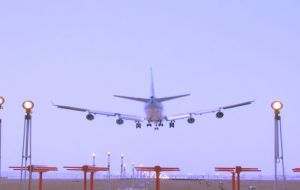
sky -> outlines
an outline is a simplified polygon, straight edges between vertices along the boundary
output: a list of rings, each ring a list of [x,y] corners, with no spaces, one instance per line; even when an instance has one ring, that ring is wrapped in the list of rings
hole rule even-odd
[[[71,1],[67,0],[23,1],[1,1],[0,12],[0,76],[1,86],[0,95],[6,99],[4,107],[0,112],[2,123],[2,171],[12,171],[7,167],[21,164],[22,137],[25,112],[21,105],[23,101],[30,99],[35,103],[32,115],[32,164],[56,166],[63,172],[62,166],[91,164],[92,154],[96,153],[96,165],[107,166],[107,152],[111,151],[111,165],[113,174],[120,171],[120,154],[123,153],[125,164],[130,167],[133,160],[137,165],[152,166],[156,165],[178,167],[185,173],[198,174],[213,173],[215,166],[230,166],[259,167],[265,175],[274,174],[274,115],[270,105],[273,100],[282,100],[284,107],[281,112],[283,129],[284,159],[287,173],[291,174],[291,168],[300,167],[299,140],[300,132],[298,110],[300,93],[299,88],[300,34],[300,2],[295,0],[279,1],[240,0],[182,1],[140,1],[136,0],[116,1]],[[148,98],[150,94],[150,68],[153,68],[156,97],[160,97],[191,93],[191,96],[164,103],[165,114],[169,115],[201,110],[253,100],[255,104],[225,111],[225,117],[219,120],[212,114],[196,117],[196,122],[192,125],[183,120],[177,121],[174,129],[168,128],[168,123],[158,131],[146,127],[144,122],[141,129],[136,129],[133,122],[127,121],[121,126],[117,125],[114,118],[96,116],[94,121],[87,121],[84,113],[58,109],[50,103],[88,108],[97,110],[140,115],[144,116],[143,103],[115,98],[114,94]]]

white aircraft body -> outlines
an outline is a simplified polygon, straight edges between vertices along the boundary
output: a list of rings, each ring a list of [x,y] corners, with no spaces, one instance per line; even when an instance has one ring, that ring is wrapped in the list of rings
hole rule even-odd
[[[84,108],[74,107],[62,105],[53,105],[59,108],[71,110],[76,111],[87,112],[86,119],[89,120],[93,120],[95,115],[100,115],[116,117],[116,123],[120,125],[124,123],[124,120],[128,120],[136,122],[136,128],[141,128],[141,122],[147,121],[147,127],[155,125],[155,130],[158,130],[159,127],[163,126],[163,121],[169,122],[169,127],[174,129],[174,121],[181,119],[187,119],[187,122],[191,124],[195,122],[194,116],[206,114],[211,113],[216,113],[216,118],[222,118],[224,115],[223,110],[248,105],[255,101],[249,101],[227,106],[224,106],[208,110],[202,111],[198,111],[169,116],[164,115],[162,102],[191,95],[190,94],[186,94],[175,96],[159,98],[156,98],[154,93],[153,76],[151,70],[151,94],[150,98],[141,98],[124,96],[114,95],[115,97],[122,98],[145,103],[144,109],[146,116],[142,117],[135,115],[130,115],[121,113],[113,112],[98,111]]]

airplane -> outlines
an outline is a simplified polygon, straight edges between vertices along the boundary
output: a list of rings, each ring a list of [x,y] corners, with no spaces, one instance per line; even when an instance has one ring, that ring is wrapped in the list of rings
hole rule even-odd
[[[151,85],[150,94],[151,92],[150,98],[142,98],[125,96],[117,95],[113,95],[116,97],[145,103],[144,109],[146,116],[144,117],[139,116],[135,115],[130,115],[121,113],[100,111],[83,108],[52,104],[58,108],[71,110],[76,111],[87,112],[86,119],[89,120],[94,120],[94,115],[101,115],[111,117],[116,117],[116,123],[121,126],[124,122],[124,120],[134,121],[136,124],[136,128],[141,128],[141,124],[143,121],[147,121],[147,127],[151,127],[153,123],[155,125],[154,129],[157,130],[162,126],[164,121],[169,122],[169,127],[174,129],[175,125],[175,121],[181,119],[186,119],[189,124],[196,122],[194,116],[207,114],[210,113],[216,113],[216,117],[220,119],[224,116],[223,110],[234,108],[251,104],[255,101],[248,101],[232,105],[227,106],[223,106],[216,108],[204,111],[198,111],[180,114],[169,116],[164,115],[163,110],[163,106],[162,102],[184,97],[191,95],[189,94],[185,94],[174,96],[158,98],[155,96],[154,89],[153,74],[151,69]]]

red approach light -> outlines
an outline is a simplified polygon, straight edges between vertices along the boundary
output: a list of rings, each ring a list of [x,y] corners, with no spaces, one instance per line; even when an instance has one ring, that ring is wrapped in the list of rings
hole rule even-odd
[[[84,190],[88,189],[87,188],[87,173],[90,172],[90,190],[93,190],[94,188],[94,173],[96,172],[107,171],[110,169],[107,167],[100,167],[85,165],[81,166],[64,166],[65,169],[71,171],[83,171],[84,173]]]
[[[294,172],[300,172],[300,168],[296,168],[292,169],[293,171]]]
[[[232,175],[232,190],[235,190],[236,185],[235,180],[236,178],[235,177],[237,174],[237,190],[240,190],[240,173],[243,172],[260,172],[262,171],[257,168],[243,168],[240,166],[236,166],[235,168],[233,167],[217,167],[216,166],[215,171],[222,172],[230,172]]]
[[[180,169],[176,167],[165,167],[156,166],[152,167],[136,167],[134,168],[138,171],[154,171],[156,174],[156,190],[160,190],[160,172],[165,171],[180,171]]]
[[[55,171],[57,171],[57,167],[42,166],[38,165],[30,165],[26,167],[16,166],[14,166],[8,167],[14,170],[25,170],[31,172],[35,172],[39,173],[39,190],[42,190],[42,180],[43,180],[42,176],[44,172]]]

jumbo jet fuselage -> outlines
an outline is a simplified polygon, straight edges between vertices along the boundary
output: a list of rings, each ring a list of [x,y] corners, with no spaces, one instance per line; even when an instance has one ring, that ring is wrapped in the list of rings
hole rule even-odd
[[[164,120],[163,110],[163,106],[161,102],[160,102],[153,96],[151,96],[147,102],[145,104],[144,109],[146,116],[147,121],[149,122],[153,122],[155,123],[160,122]]]

